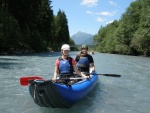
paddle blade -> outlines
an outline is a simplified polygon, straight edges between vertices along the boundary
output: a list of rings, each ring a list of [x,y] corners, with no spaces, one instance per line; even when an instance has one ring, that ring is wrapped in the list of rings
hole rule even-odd
[[[21,77],[20,80],[20,84],[23,86],[28,86],[29,82],[29,80],[36,80],[34,79],[38,80],[42,80],[44,79],[38,76],[27,76],[25,77]]]

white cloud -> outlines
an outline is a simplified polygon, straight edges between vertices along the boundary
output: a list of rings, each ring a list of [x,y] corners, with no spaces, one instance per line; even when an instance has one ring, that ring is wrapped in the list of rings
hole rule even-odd
[[[94,14],[93,13],[92,11],[86,11],[86,13],[90,14]]]
[[[114,20],[113,20],[106,22],[106,24],[109,24],[114,22]]]
[[[109,1],[110,5],[118,6],[117,5],[115,2],[111,1]]]
[[[115,11],[109,12],[104,11],[102,12],[95,13],[93,14],[97,15],[110,16],[114,16],[117,12],[117,10],[113,10]]]
[[[99,14],[106,16],[111,16],[113,14],[110,12],[102,12]]]
[[[85,5],[89,7],[97,6],[98,4],[97,5],[98,0],[82,0],[81,5]]]
[[[104,22],[106,20],[104,19],[100,17],[99,16],[96,20],[99,22]]]

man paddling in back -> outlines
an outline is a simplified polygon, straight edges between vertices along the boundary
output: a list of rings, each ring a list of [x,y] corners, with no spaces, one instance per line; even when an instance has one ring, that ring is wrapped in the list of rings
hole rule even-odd
[[[82,45],[81,47],[81,51],[79,55],[76,56],[75,61],[77,62],[77,66],[78,70],[81,70],[79,71],[86,73],[84,74],[91,72],[91,73],[94,72],[95,69],[93,57],[92,56],[88,54],[88,46],[86,45]],[[89,70],[90,68],[91,66],[91,70]]]
[[[73,74],[73,69],[79,76],[86,77],[84,73],[83,75],[80,71],[79,72],[76,66],[76,63],[74,59],[69,56],[70,46],[67,44],[63,44],[65,45],[62,45],[61,49],[62,55],[61,57],[57,59],[55,63],[54,76],[52,80],[55,82],[56,82],[56,80],[58,73],[60,74],[60,78],[67,78],[75,76]],[[71,82],[73,82],[72,80]]]

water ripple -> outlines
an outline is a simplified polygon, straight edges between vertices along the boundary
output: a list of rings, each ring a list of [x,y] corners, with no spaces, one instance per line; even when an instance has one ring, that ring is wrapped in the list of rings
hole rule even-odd
[[[95,63],[96,69],[98,73],[108,73],[119,74],[122,76],[119,78],[115,77],[111,77],[99,76],[99,80],[97,85],[94,89],[89,95],[69,109],[47,108],[40,107],[35,104],[28,91],[28,87],[21,86],[19,82],[19,78],[25,76],[38,75],[46,79],[51,79],[53,75],[55,60],[62,54],[59,52],[55,53],[49,53],[35,54],[15,56],[0,56],[0,74],[1,82],[0,89],[1,89],[0,96],[0,111],[3,113],[35,113],[33,112],[40,113],[76,113],[149,113],[150,98],[149,97],[150,91],[149,86],[150,88],[150,58],[133,56],[121,55],[107,54],[94,52],[96,53],[93,56]],[[70,54],[74,59],[77,53],[78,52],[71,52]]]

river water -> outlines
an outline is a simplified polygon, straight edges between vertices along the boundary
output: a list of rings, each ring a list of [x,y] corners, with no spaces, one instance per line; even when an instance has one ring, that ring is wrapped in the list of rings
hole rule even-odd
[[[109,54],[97,53],[93,56],[97,72],[98,73],[120,74],[121,76],[120,78],[114,77],[99,76],[99,80],[97,85],[89,95],[85,97],[85,98],[68,109],[48,108],[39,107],[39,106],[35,104],[30,96],[28,91],[28,87],[20,85],[19,78],[21,77],[35,75],[41,76],[45,79],[50,79],[53,77],[54,63],[57,58],[62,54],[55,52],[53,53],[47,53],[33,54],[14,56],[16,55],[6,56],[0,56],[0,81],[1,79],[0,86],[0,113],[71,113],[129,113],[150,113],[150,58],[143,57],[139,56],[130,56]],[[70,52],[70,56],[75,57],[78,52]]]

